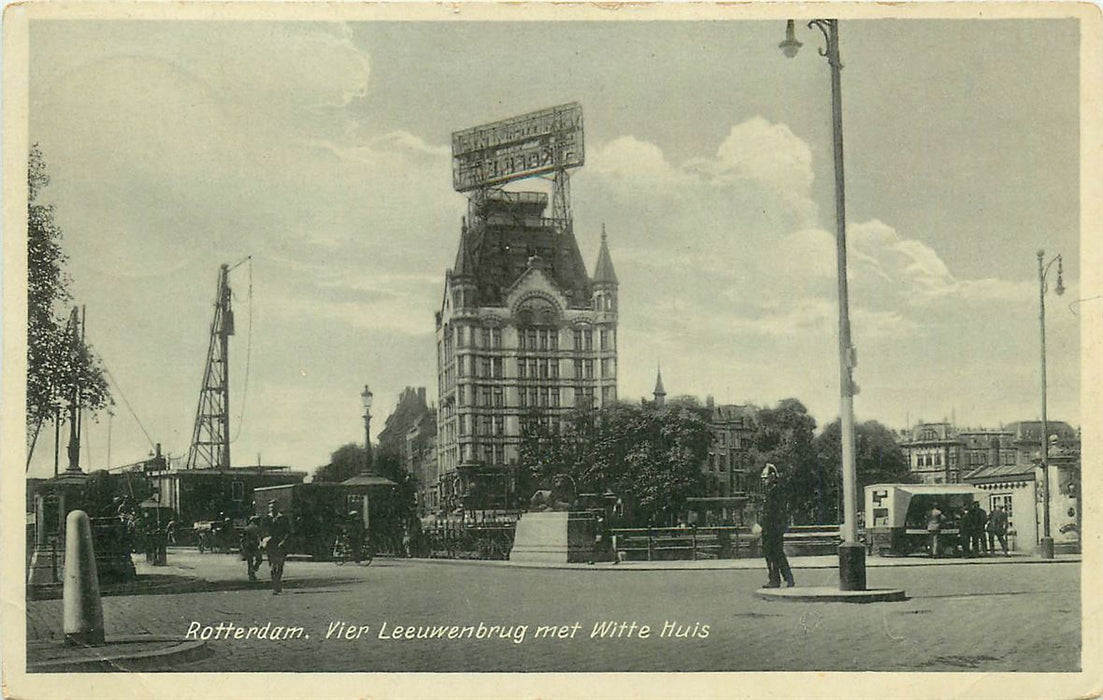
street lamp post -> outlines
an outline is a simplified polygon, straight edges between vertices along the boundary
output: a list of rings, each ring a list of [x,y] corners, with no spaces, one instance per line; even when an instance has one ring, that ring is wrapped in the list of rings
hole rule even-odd
[[[838,329],[840,388],[840,407],[843,496],[844,516],[841,531],[842,542],[839,548],[839,576],[840,590],[866,590],[865,550],[857,539],[857,484],[854,451],[853,397],[857,392],[857,387],[853,381],[852,371],[856,363],[856,354],[851,342],[851,331],[849,318],[846,255],[846,227],[840,67],[838,19],[812,19],[807,26],[819,29],[825,38],[826,48],[819,51],[826,58],[830,66],[835,184],[838,297],[839,304]],[[794,20],[788,20],[786,38],[778,46],[788,58],[794,58],[802,44],[795,37]]]
[[[366,474],[370,473],[372,465],[372,452],[370,440],[370,426],[371,416],[370,411],[373,399],[373,395],[368,385],[365,385],[361,395],[364,412],[365,438],[365,456],[363,472]]]
[[[1040,452],[1042,472],[1043,532],[1039,544],[1039,553],[1042,559],[1054,559],[1054,542],[1051,535],[1050,518],[1050,490],[1048,456],[1047,381],[1045,311],[1046,276],[1055,261],[1057,265],[1057,283],[1054,290],[1057,295],[1062,295],[1064,291],[1062,275],[1062,259],[1059,253],[1047,263],[1044,262],[1045,250],[1038,250],[1037,255],[1039,278],[1039,307],[1041,366],[1041,445]]]

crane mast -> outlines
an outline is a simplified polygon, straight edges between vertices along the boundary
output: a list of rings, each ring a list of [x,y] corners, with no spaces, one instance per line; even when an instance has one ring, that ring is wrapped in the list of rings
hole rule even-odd
[[[188,469],[201,468],[230,469],[229,404],[229,357],[228,350],[229,336],[234,335],[234,323],[231,305],[231,292],[228,281],[230,267],[224,264],[220,267],[214,314],[211,325],[209,346],[193,431],[193,435],[186,465]]]

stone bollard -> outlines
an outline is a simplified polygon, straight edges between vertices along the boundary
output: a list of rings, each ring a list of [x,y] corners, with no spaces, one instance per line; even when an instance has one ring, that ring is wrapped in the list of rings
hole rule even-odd
[[[101,645],[105,642],[103,615],[97,575],[90,520],[85,511],[75,510],[68,514],[66,521],[66,551],[63,589],[64,631],[66,643],[72,645],[90,646]]]

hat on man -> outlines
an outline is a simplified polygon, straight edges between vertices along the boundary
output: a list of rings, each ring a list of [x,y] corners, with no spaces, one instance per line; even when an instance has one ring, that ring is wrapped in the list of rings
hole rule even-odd
[[[762,471],[761,476],[762,479],[766,479],[771,477],[775,478],[779,478],[779,473],[776,466],[771,463],[767,463]]]

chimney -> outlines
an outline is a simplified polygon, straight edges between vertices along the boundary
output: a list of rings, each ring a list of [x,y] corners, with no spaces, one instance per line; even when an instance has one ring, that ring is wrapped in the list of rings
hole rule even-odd
[[[710,409],[714,409],[715,403],[714,396],[710,394],[706,398],[706,407]]]

